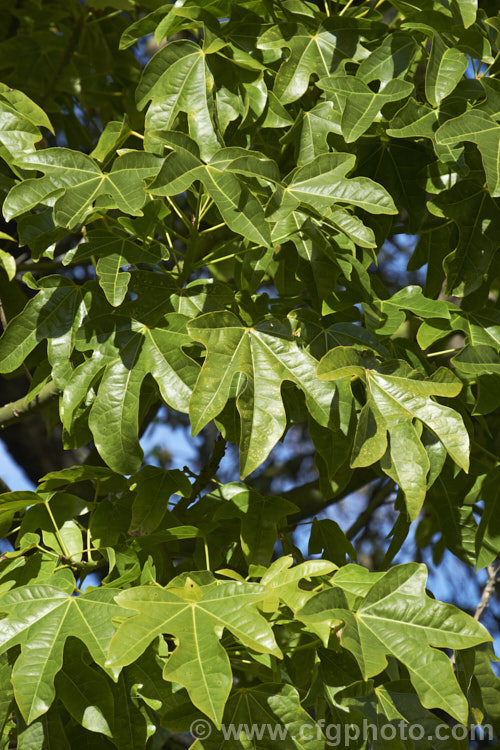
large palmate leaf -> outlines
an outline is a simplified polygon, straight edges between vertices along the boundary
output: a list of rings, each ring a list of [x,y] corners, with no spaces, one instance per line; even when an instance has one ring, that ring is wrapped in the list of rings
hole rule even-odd
[[[270,201],[268,213],[273,220],[286,218],[297,207],[302,204],[317,212],[324,212],[333,205],[338,203],[356,206],[374,214],[395,214],[397,210],[391,197],[385,189],[371,179],[364,177],[349,178],[345,176],[354,169],[355,163],[354,155],[342,153],[322,154],[306,165],[290,173],[285,180],[285,187],[278,189]]]
[[[395,79],[404,77],[418,49],[417,45],[412,35],[406,32],[395,31],[384,39],[380,45],[376,47],[372,53],[361,62],[355,76],[368,84],[374,81],[379,81],[381,89],[385,88],[389,83]]]
[[[0,635],[0,653],[17,645],[21,645],[21,653],[15,663],[12,675],[15,697],[25,720],[29,723],[46,712],[52,704],[55,695],[54,678],[62,667],[64,646],[68,636],[76,637],[84,643],[94,660],[103,668],[109,644],[115,629],[111,620],[121,611],[113,600],[118,591],[109,588],[96,589],[82,596],[73,597],[74,581],[72,575],[62,572],[43,582],[18,588],[4,594],[0,601],[0,610],[7,616],[2,621],[2,629]]]
[[[156,151],[159,144],[152,139],[148,142],[147,131],[173,130],[179,113],[186,113],[190,135],[198,145],[203,158],[209,158],[221,145],[215,131],[212,116],[213,103],[212,101],[213,77],[207,65],[207,58],[202,48],[191,41],[179,40],[170,43],[156,54],[146,66],[136,91],[136,101],[141,110],[152,99],[146,126],[146,147]]]
[[[389,82],[377,92],[372,91],[364,81],[354,76],[340,76],[328,78],[321,78],[317,83],[318,87],[324,90],[328,96],[341,97],[345,102],[340,125],[345,141],[349,143],[357,140],[370,127],[385,104],[404,99],[412,94],[413,86],[410,82],[395,78]]]
[[[489,190],[492,197],[500,197],[500,173],[499,169],[500,139],[500,126],[490,115],[481,111],[470,110],[461,115],[444,123],[436,133],[436,138],[439,143],[447,145],[465,141],[470,141],[477,144],[481,154]]]
[[[287,48],[290,52],[288,59],[283,62],[275,79],[274,92],[282,104],[287,104],[300,98],[307,89],[311,75],[315,74],[319,77],[329,75],[342,66],[343,60],[348,59],[360,60],[368,54],[359,41],[359,30],[337,18],[334,22],[324,22],[314,34],[305,25],[290,23],[272,27],[261,36],[258,42],[259,49],[268,50]]]
[[[385,669],[389,654],[403,663],[423,705],[427,708],[441,708],[459,721],[465,723],[468,715],[467,701],[454,677],[449,657],[438,648],[465,649],[491,639],[487,631],[471,617],[451,605],[442,603],[428,597],[425,592],[427,571],[424,565],[410,563],[394,567],[377,580],[363,599],[359,601],[351,612],[344,592],[335,587],[320,593],[308,602],[297,615],[305,622],[313,624],[326,621],[334,625],[342,621],[341,644],[354,654],[365,679],[377,675]]]
[[[145,180],[157,173],[161,162],[155,155],[137,151],[129,151],[116,159],[110,172],[104,173],[92,158],[80,152],[59,148],[49,148],[18,158],[16,163],[24,169],[44,171],[45,177],[27,179],[13,187],[3,205],[4,215],[8,220],[40,205],[54,206],[54,220],[58,225],[73,229],[81,225],[93,210],[116,208],[127,214],[141,216],[146,197]]]
[[[187,136],[173,132],[163,134],[162,141],[174,151],[166,159],[156,179],[150,187],[150,192],[155,195],[176,195],[190,187],[195,180],[200,181],[217,206],[223,219],[232,230],[259,245],[271,245],[269,226],[265,220],[263,207],[258,199],[239,178],[237,174],[257,174],[265,179],[276,181],[280,179],[276,164],[259,153],[249,153],[242,149],[236,148],[222,149],[217,151],[206,164],[201,161],[197,144]]]
[[[415,420],[429,428],[441,442],[450,456],[458,466],[467,471],[469,464],[469,437],[461,416],[456,411],[433,400],[433,396],[455,397],[462,390],[462,383],[449,371],[442,370],[432,379],[425,380],[405,363],[373,369],[366,367],[362,355],[347,347],[338,347],[325,354],[318,367],[318,377],[333,381],[348,377],[361,378],[365,385],[367,400],[360,413],[351,462],[352,467],[368,466],[379,460],[383,469],[394,479],[404,492],[407,507],[411,518],[416,518],[425,499],[428,472],[430,467],[428,455],[421,441]]]
[[[126,665],[136,660],[158,635],[167,634],[178,638],[178,645],[167,661],[163,674],[164,678],[185,686],[193,703],[219,726],[232,683],[230,662],[227,653],[219,641],[225,629],[231,632],[238,641],[260,653],[281,654],[269,625],[256,609],[256,603],[264,597],[265,589],[258,584],[231,582],[217,582],[202,586],[187,578],[184,588],[137,587],[121,593],[117,598],[119,606],[137,612],[121,624],[110,645],[108,664],[116,667]]]
[[[197,434],[210,420],[218,416],[231,396],[237,396],[237,405],[241,420],[240,453],[240,471],[242,476],[249,474],[261,464],[284,432],[286,425],[286,414],[281,395],[281,385],[286,381],[292,382],[304,393],[307,406],[314,419],[322,425],[329,425],[330,409],[335,386],[320,382],[315,374],[317,362],[309,353],[299,348],[287,329],[276,320],[269,320],[255,327],[246,327],[230,312],[206,313],[190,323],[188,329],[192,338],[203,343],[207,350],[207,357],[195,386],[189,408],[193,434]]]

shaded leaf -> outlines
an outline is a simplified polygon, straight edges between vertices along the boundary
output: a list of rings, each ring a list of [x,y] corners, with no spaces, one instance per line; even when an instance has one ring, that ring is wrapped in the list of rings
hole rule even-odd
[[[352,461],[355,466],[366,466],[383,457],[386,450],[387,432],[390,439],[389,452],[382,467],[403,489],[410,518],[417,516],[425,498],[429,460],[414,424],[415,419],[427,426],[440,440],[455,463],[467,472],[469,464],[469,437],[461,417],[456,411],[433,400],[432,396],[456,396],[461,390],[461,384],[450,371],[443,372],[443,379],[423,380],[420,374],[401,363],[395,374],[391,374],[391,368],[367,369],[362,357],[355,351],[346,347],[338,347],[325,354],[318,367],[319,378],[335,380],[348,376],[360,377],[366,385],[367,401],[360,416]]]

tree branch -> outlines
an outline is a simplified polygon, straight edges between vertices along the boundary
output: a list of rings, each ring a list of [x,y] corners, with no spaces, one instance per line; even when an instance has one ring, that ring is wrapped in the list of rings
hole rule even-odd
[[[185,510],[196,498],[209,483],[216,473],[220,463],[225,453],[226,447],[226,441],[220,433],[214,444],[211,456],[199,474],[192,486],[191,495],[187,498],[182,498],[175,507],[179,510]]]
[[[59,396],[60,390],[52,380],[42,388],[38,395],[28,401],[26,396],[0,407],[0,430],[13,423],[17,422],[20,418],[40,409],[46,404]]]
[[[347,539],[352,540],[370,521],[375,510],[383,504],[394,487],[394,483],[390,480],[381,479],[381,485],[376,490],[364,511],[360,514],[356,520],[346,532]]]
[[[497,580],[497,575],[500,570],[500,566],[496,567],[492,564],[487,566],[488,578],[482,593],[481,599],[474,614],[474,619],[479,621],[481,617],[488,605],[491,598],[495,591]]]
[[[355,471],[348,485],[337,496],[325,499],[319,488],[318,480],[312,481],[284,492],[279,493],[279,496],[288,499],[299,507],[299,511],[288,518],[290,525],[298,523],[323,511],[331,505],[338,503],[344,499],[349,495],[367,485],[377,477],[372,468],[362,468]]]

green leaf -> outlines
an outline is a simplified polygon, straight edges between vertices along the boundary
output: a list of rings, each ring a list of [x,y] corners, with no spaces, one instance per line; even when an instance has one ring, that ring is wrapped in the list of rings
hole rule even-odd
[[[445,145],[437,141],[436,134],[439,127],[445,122],[463,111],[462,100],[448,99],[442,102],[438,109],[417,102],[414,98],[410,98],[406,103],[394,116],[390,123],[390,128],[386,129],[386,134],[393,138],[403,138],[408,139],[425,138],[431,141],[435,152],[439,160],[446,163],[451,162],[457,168],[464,147]],[[462,165],[459,170],[462,172]]]
[[[485,309],[463,312],[465,311],[455,309],[452,321],[452,329],[465,331],[467,343],[473,346],[485,346],[493,348],[500,352],[500,313],[493,308],[485,308]]]
[[[230,741],[230,747],[255,746],[257,736],[251,737],[250,733],[253,726],[264,730],[259,741],[259,747],[276,747],[279,738],[279,746],[285,750],[294,750],[300,748],[307,750],[319,750],[325,746],[325,742],[320,723],[316,723],[301,704],[299,692],[291,684],[270,683],[236,690],[227,703],[224,719],[224,723],[242,730],[238,741],[227,739],[227,732],[211,732],[209,737],[197,741],[197,747],[201,750],[213,750]]]
[[[341,121],[341,128],[345,141],[349,143],[356,141],[372,124],[385,104],[404,99],[412,94],[413,86],[410,82],[395,78],[391,80],[377,92],[372,91],[366,83],[359,78],[352,76],[341,76],[319,79],[317,86],[325,91],[326,95],[346,99]]]
[[[120,593],[116,598],[119,606],[137,612],[121,624],[110,646],[108,664],[117,667],[132,663],[158,635],[169,634],[178,638],[178,645],[167,661],[163,674],[164,679],[179,683],[185,686],[193,703],[219,726],[232,683],[229,658],[220,641],[224,628],[228,630],[242,643],[260,653],[269,653],[279,657],[281,653],[275,641],[270,626],[258,612],[255,605],[265,594],[263,587],[256,584],[227,581],[201,586],[188,578],[184,588],[136,587]]]
[[[446,301],[430,299],[424,296],[420,287],[416,285],[412,285],[403,288],[397,292],[388,300],[381,300],[378,304],[382,313],[390,316],[393,308],[397,310],[407,310],[411,312],[415,315],[422,318],[441,318],[450,320],[451,316],[448,304]]]
[[[116,346],[108,352],[94,351],[91,358],[75,369],[64,391],[62,406],[62,421],[67,430],[71,430],[76,409],[85,398],[90,387],[97,377],[101,376],[100,384],[89,415],[89,426],[93,434],[97,450],[113,470],[126,473],[136,470],[140,465],[143,454],[138,442],[139,396],[144,379],[150,373],[158,384],[162,398],[177,410],[186,411],[199,368],[194,361],[183,352],[181,347],[191,342],[186,331],[187,317],[173,313],[165,316],[162,327],[151,327],[125,319],[125,329],[121,331]],[[92,348],[92,344],[79,344],[84,350]]]
[[[166,159],[156,179],[149,189],[153,195],[175,195],[188,189],[195,180],[200,180],[208,194],[214,201],[223,219],[232,230],[259,245],[270,245],[271,241],[269,227],[265,220],[263,207],[260,202],[239,178],[237,174],[246,172],[255,173],[255,162],[261,163],[260,172],[265,179],[266,175],[280,177],[273,162],[257,154],[249,156],[241,149],[219,149],[206,164],[201,161],[196,143],[186,136],[178,133],[165,133],[162,137],[163,141],[174,150]]]
[[[498,467],[491,471],[483,483],[481,489],[481,498],[484,502],[484,507],[476,537],[477,567],[480,568],[485,567],[494,561],[500,552],[500,485],[499,483],[500,471]]]
[[[308,602],[297,616],[307,624],[342,622],[341,644],[354,654],[365,679],[379,674],[386,668],[388,655],[396,657],[406,668],[423,706],[427,708],[441,708],[460,722],[466,723],[468,713],[467,702],[457,683],[448,656],[438,648],[452,648],[463,649],[490,640],[487,631],[471,617],[451,605],[429,598],[424,591],[428,572],[423,564],[410,563],[394,567],[375,582],[364,599],[359,602],[351,612],[344,593],[336,588],[321,592]]]
[[[71,746],[65,732],[60,713],[57,709],[54,708],[26,727],[23,722],[19,728],[17,740],[17,746],[18,750],[35,750],[35,748],[41,748],[41,750],[50,750],[51,747],[57,747],[63,750],[70,750]]]
[[[16,645],[21,645],[21,653],[15,662],[12,677],[16,701],[26,722],[30,723],[48,711],[55,697],[54,678],[62,667],[64,646],[67,638],[73,636],[82,641],[88,649],[94,661],[103,668],[109,644],[114,632],[112,619],[122,611],[113,601],[116,590],[103,588],[94,590],[82,596],[73,596],[74,582],[73,576],[62,572],[44,582],[17,588],[4,594],[0,600],[0,610],[6,615],[0,635],[0,652],[2,653]]]
[[[17,159],[35,150],[35,145],[44,137],[38,126],[42,126],[53,132],[52,125],[43,110],[20,91],[8,88],[1,84],[0,89],[0,156],[11,166],[16,163]]]
[[[478,4],[477,0],[452,0],[451,5],[452,10],[457,11],[465,28],[468,28],[474,24],[476,20],[476,16],[478,8]]]
[[[286,179],[284,189],[276,191],[269,204],[268,213],[273,220],[286,218],[299,204],[304,204],[315,212],[323,212],[336,203],[345,203],[359,207],[372,214],[395,214],[397,210],[391,197],[385,189],[367,177],[347,178],[346,176],[355,166],[355,155],[340,153],[319,155],[313,161],[291,173]]]
[[[100,285],[109,303],[115,307],[119,306],[124,300],[128,290],[128,286],[130,278],[130,273],[121,270],[126,262],[124,257],[117,255],[111,255],[99,259],[96,266],[96,269]]]
[[[466,377],[474,379],[487,373],[496,374],[500,374],[500,356],[497,350],[489,346],[481,345],[476,346],[467,346],[457,355],[453,358],[453,362],[458,371]]]
[[[272,27],[264,32],[258,42],[258,49],[270,50],[287,48],[290,52],[289,57],[282,64],[276,77],[273,92],[283,105],[297,100],[306,92],[311,75],[315,74],[319,77],[331,75],[335,70],[342,67],[343,60],[348,59],[358,60],[367,55],[358,40],[357,28],[342,23],[342,19],[337,18],[330,23],[325,21],[314,34],[305,26],[301,24],[287,23]]]
[[[11,372],[20,367],[39,342],[48,339],[48,355],[52,368],[52,374],[57,383],[64,383],[68,373],[68,360],[73,348],[76,330],[81,320],[82,308],[82,299],[80,291],[73,283],[62,277],[47,277],[47,284],[33,298],[29,300],[20,314],[11,320],[0,340],[0,372],[5,373]],[[63,357],[66,362],[60,362]]]
[[[456,397],[462,388],[461,384],[450,371],[446,371],[444,379],[423,380],[419,374],[401,362],[402,371],[395,375],[383,369],[366,369],[361,356],[353,350],[343,347],[338,347],[325,354],[318,367],[318,376],[324,379],[335,380],[348,376],[361,377],[366,385],[367,402],[360,415],[351,466],[367,466],[385,455],[388,433],[390,441],[388,454],[381,466],[403,489],[409,514],[412,519],[417,516],[425,498],[429,460],[414,424],[415,419],[427,426],[441,442],[450,456],[458,466],[467,471],[469,464],[469,437],[461,417],[456,411],[433,400],[432,396]]]
[[[40,205],[50,205],[54,207],[54,217],[56,224],[73,230],[84,222],[94,210],[115,208],[134,216],[142,216],[142,208],[146,200],[145,180],[155,175],[160,166],[160,160],[152,154],[136,151],[129,151],[116,159],[110,172],[104,174],[95,161],[88,156],[79,152],[61,148],[49,148],[18,158],[16,163],[24,169],[42,171],[45,177],[28,179],[14,186],[5,200],[3,208],[4,216],[9,220]]]
[[[15,258],[9,253],[5,251],[0,249],[0,266],[3,267],[7,274],[8,279],[11,281],[15,278],[16,272],[17,267],[16,266]]]
[[[108,122],[103,130],[95,147],[90,154],[92,158],[100,162],[104,166],[113,158],[117,150],[127,139],[132,132],[126,117],[121,121],[112,121]]]
[[[0,513],[8,512],[15,512],[23,510],[32,505],[39,503],[44,502],[44,498],[35,492],[26,490],[24,491],[18,491],[2,493],[0,496]]]
[[[499,168],[500,140],[500,126],[494,119],[484,112],[473,110],[469,110],[463,114],[444,123],[436,133],[436,138],[439,144],[450,145],[458,142],[469,141],[477,144],[481,155],[489,191],[492,197],[500,197],[500,172]]]
[[[340,125],[341,115],[336,109],[333,102],[327,101],[318,103],[310,111],[302,111],[284,138],[289,142],[294,144],[297,154],[296,160],[299,167],[303,166],[321,154],[330,152],[327,140],[329,133],[336,133],[341,136],[341,129]]]
[[[390,139],[389,143],[380,142],[376,144],[368,141],[360,147],[359,156],[359,170],[383,186],[393,198],[397,207],[404,215],[408,214],[408,231],[418,231],[426,214],[426,202],[427,196],[423,171],[425,164],[432,158],[420,142],[398,142]]]
[[[330,575],[337,567],[334,563],[324,560],[310,560],[291,567],[293,563],[292,555],[279,557],[268,569],[261,580],[261,585],[266,587],[267,593],[260,607],[264,612],[273,613],[277,611],[280,601],[295,614],[314,596],[313,584],[308,582],[314,578]],[[329,630],[329,624],[316,623],[309,628],[324,641],[328,638]]]
[[[354,560],[357,560],[357,554],[355,549],[342,531],[339,525],[331,519],[325,518],[319,520],[315,518],[312,525],[310,538],[309,539],[308,554],[322,554],[326,559],[330,560],[339,566],[345,564],[345,560],[346,554]]]
[[[146,119],[146,149],[156,150],[154,131],[171,131],[180,112],[187,114],[189,133],[192,139],[197,143],[203,158],[208,159],[221,147],[212,119],[213,102],[211,98],[214,81],[207,64],[207,58],[202,48],[193,42],[185,40],[178,40],[170,43],[156,53],[145,68],[136,91],[136,99],[139,109],[143,109],[148,102],[152,101]]]
[[[175,494],[180,494],[186,497],[190,495],[191,485],[186,476],[179,470],[166,471],[154,466],[145,466],[133,477],[132,482],[136,492],[132,508],[132,518],[130,524],[130,533],[142,535],[151,534],[159,527],[167,511],[170,499]]]
[[[24,118],[37,127],[44,127],[52,133],[54,133],[54,129],[46,112],[24,93],[20,90],[9,87],[4,84],[0,84],[0,100],[6,103],[17,111]]]
[[[498,660],[491,645],[489,645],[474,649],[475,662],[474,669],[474,678],[479,687],[483,706],[486,713],[486,720],[493,725],[494,732],[498,733],[500,725],[499,696],[500,698],[500,680],[493,670],[490,662]]]
[[[425,85],[426,96],[429,103],[435,107],[445,98],[454,91],[465,72],[468,65],[467,57],[463,52],[453,47],[447,47],[440,35],[434,31],[432,45],[426,72]]]
[[[383,89],[390,81],[404,76],[418,50],[418,46],[413,38],[409,33],[396,31],[383,39],[382,43],[366,58],[360,63],[355,76],[367,83],[378,80]]]
[[[450,246],[451,252],[445,256],[444,266],[446,275],[446,290],[448,294],[464,296],[479,288],[484,278],[486,278],[497,247],[497,238],[500,227],[500,210],[484,188],[471,181],[467,180],[455,185],[449,190],[435,197],[429,206],[433,213],[453,220],[458,227],[458,239]]]
[[[266,497],[242,483],[233,482],[220,488],[216,493],[212,493],[214,497],[221,497],[227,501],[215,513],[214,519],[232,518],[236,516],[241,518],[241,533],[240,540],[243,553],[248,564],[261,564],[266,565],[270,562],[278,534],[277,528],[280,521],[286,521],[286,517],[298,510],[297,506],[281,497]]]
[[[85,647],[79,641],[71,640],[65,646],[63,666],[56,676],[55,681],[56,691],[68,713],[85,729],[112,737],[114,705],[113,695],[109,681],[102,672],[88,665],[88,658]]]
[[[469,500],[469,493],[474,479],[462,476],[462,481],[446,466],[429,489],[428,500],[437,516],[442,535],[446,542],[447,548],[462,561],[471,566],[475,564],[477,556],[475,550],[476,543],[477,527],[473,514],[474,493]]]
[[[188,329],[192,338],[203,343],[207,350],[207,356],[193,392],[189,408],[192,430],[195,435],[211,420],[221,413],[228,399],[233,395],[237,395],[237,406],[241,421],[240,452],[240,472],[243,477],[255,470],[265,459],[285,430],[286,414],[281,395],[281,384],[286,381],[292,382],[304,393],[308,409],[315,420],[326,427],[330,419],[330,408],[335,387],[321,383],[315,376],[316,360],[304,350],[299,348],[287,329],[277,321],[271,319],[255,327],[246,327],[230,312],[206,313],[190,323]],[[244,388],[241,375],[246,377]],[[239,380],[236,392],[232,389]]]
[[[2,733],[11,713],[14,696],[13,690],[10,679],[12,670],[12,666],[9,661],[5,653],[0,659],[0,731]]]

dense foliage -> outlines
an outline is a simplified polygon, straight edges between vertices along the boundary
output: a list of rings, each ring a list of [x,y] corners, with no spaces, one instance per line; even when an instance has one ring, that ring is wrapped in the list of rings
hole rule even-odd
[[[0,560],[0,747],[27,750],[82,748],[136,750],[179,746],[193,722],[210,719],[211,736],[196,740],[199,749],[256,747],[248,737],[224,741],[220,724],[268,722],[288,728],[287,740],[266,738],[261,747],[327,748],[324,726],[422,722],[431,734],[438,722],[488,724],[500,731],[500,682],[491,668],[491,636],[476,618],[426,592],[427,570],[420,561],[392,564],[408,535],[416,533],[421,547],[432,546],[436,565],[446,549],[471,568],[489,569],[491,596],[500,544],[500,324],[499,293],[500,201],[500,16],[494,0],[380,0],[376,3],[328,0],[321,7],[301,0],[141,0],[27,0],[0,3],[0,184],[4,222],[0,255],[0,374],[24,380],[25,396],[0,408],[0,424],[6,430],[36,409],[83,463],[44,476],[35,491],[7,491],[0,495],[0,536],[10,542]],[[354,537],[330,518],[311,519],[318,510],[373,482],[395,505],[395,523],[377,570],[358,564]],[[213,451],[199,472],[145,463],[139,438],[161,408],[175,424],[189,421],[193,437],[215,424]],[[259,492],[253,478],[290,431],[300,428],[313,442],[318,480],[314,505],[305,485],[288,496]],[[401,286],[380,272],[389,247],[393,265],[407,254],[414,284]],[[229,446],[238,446],[240,481],[222,483],[215,476]],[[394,740],[394,747],[468,747],[468,739],[425,740]],[[310,554],[304,560],[292,532],[306,518]],[[369,737],[350,743],[369,748]],[[315,730],[298,736],[305,723]]]

